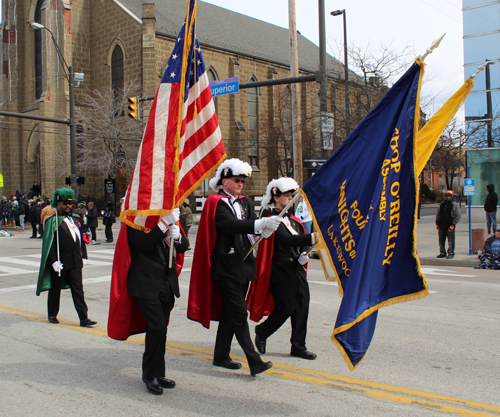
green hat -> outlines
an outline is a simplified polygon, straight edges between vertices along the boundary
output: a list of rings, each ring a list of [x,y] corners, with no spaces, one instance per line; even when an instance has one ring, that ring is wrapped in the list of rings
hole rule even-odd
[[[74,196],[74,191],[71,189],[65,188],[61,188],[56,190],[55,190],[53,194],[53,198],[51,206],[55,209],[57,207],[57,203],[61,201],[69,201],[73,200]]]

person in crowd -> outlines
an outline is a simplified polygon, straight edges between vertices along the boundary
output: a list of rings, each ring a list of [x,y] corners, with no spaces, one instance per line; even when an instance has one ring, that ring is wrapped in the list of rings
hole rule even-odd
[[[81,235],[80,218],[71,214],[70,207],[75,193],[70,189],[62,188],[56,190],[53,195],[52,205],[57,211],[55,215],[48,218],[45,225],[41,259],[36,294],[40,295],[42,291],[48,290],[48,322],[56,324],[60,322],[57,318],[60,306],[60,294],[62,288],[70,288],[73,301],[76,310],[82,327],[95,325],[97,322],[88,318],[88,308],[84,298],[82,270],[86,263],[88,257],[85,243]]]
[[[105,231],[106,243],[112,243],[113,241],[113,237],[112,226],[116,221],[114,213],[114,207],[111,201],[109,201],[106,206],[106,210],[102,211],[103,220],[103,224],[105,227]]]
[[[191,208],[189,204],[189,200],[187,198],[183,204],[184,210],[185,208],[186,218],[186,228],[187,228],[186,232],[186,236],[188,236],[189,230],[190,229],[192,225],[194,220],[193,215]]]
[[[16,229],[20,228],[20,220],[19,215],[20,217],[19,208],[19,204],[15,196],[14,198],[12,212],[13,212],[14,224],[14,225]]]
[[[477,269],[500,269],[500,230],[497,230],[494,235],[489,237],[485,242],[484,247],[484,254],[478,256],[480,260],[480,264],[474,267]]]
[[[461,214],[459,206],[454,200],[453,195],[453,191],[450,190],[445,193],[445,199],[441,204],[436,213],[436,229],[438,230],[440,254],[436,258],[445,258],[450,259],[454,258],[455,252],[455,228],[461,218]],[[448,251],[446,252],[445,243],[448,238]]]
[[[87,221],[87,225],[90,230],[91,236],[91,244],[94,245],[98,244],[97,241],[96,233],[96,229],[98,225],[98,211],[93,202],[89,202],[88,205]]]
[[[7,198],[4,196],[3,195],[1,201],[0,206],[0,210],[2,214],[2,219],[4,226],[7,226],[6,207],[7,202]]]
[[[37,215],[37,202],[34,200],[30,199],[29,201],[28,199],[29,205],[29,210],[28,221],[30,222],[32,229],[32,235],[29,239],[36,239],[37,237],[37,232],[38,224],[40,220],[38,216]]]
[[[497,221],[496,216],[498,201],[498,196],[496,192],[495,193],[495,188],[494,184],[489,184],[486,186],[488,193],[484,206],[484,208],[486,215],[488,234],[493,233],[493,236],[496,232],[497,228]]]
[[[40,196],[41,191],[41,187],[40,186],[36,181],[31,188],[34,194],[32,195],[36,197]]]
[[[301,196],[295,212],[295,217],[299,219],[303,226],[304,226],[306,233],[311,233],[313,220],[310,212],[308,208],[307,204],[304,200],[304,197]]]
[[[173,215],[161,217],[157,226],[147,233],[127,225],[127,237],[131,255],[131,261],[128,273],[128,294],[136,299],[142,314],[146,322],[145,350],[142,365],[142,379],[150,393],[158,395],[163,394],[163,388],[175,388],[175,381],[165,378],[165,347],[170,313],[174,306],[176,297],[180,297],[176,258],[177,253],[183,253],[187,250],[188,242],[177,223],[179,219],[179,210],[175,209]],[[172,267],[169,267],[170,246],[171,238],[173,238],[174,246]]]
[[[200,221],[194,255],[188,304],[188,317],[199,322],[208,327],[211,318],[219,320],[212,365],[234,370],[242,367],[241,363],[232,360],[230,356],[231,345],[234,335],[244,352],[249,365],[251,375],[255,375],[265,371],[272,367],[272,362],[264,362],[256,351],[251,340],[247,318],[246,298],[249,282],[255,280],[255,258],[250,250],[255,234],[261,234],[265,237],[269,237],[282,221],[276,215],[265,219],[258,219],[248,198],[241,196],[245,180],[251,175],[252,169],[250,165],[235,158],[224,161],[219,167],[214,178],[210,182],[210,187],[219,193],[209,196],[205,203]],[[221,314],[212,314],[215,310]]]
[[[6,202],[4,215],[7,217],[7,226],[10,227],[14,227],[13,212],[13,201],[12,197],[9,197]]]
[[[37,218],[39,219],[38,224],[38,234],[39,234],[38,238],[41,239],[43,238],[43,224],[41,220],[42,218],[42,211],[44,207],[43,206],[43,200],[38,198],[37,203],[36,209],[37,213]]]
[[[75,211],[77,215],[79,215],[82,220],[82,225],[81,230],[82,228],[82,233],[86,234],[88,233],[87,216],[87,208],[86,203],[83,199],[78,205],[76,211]]]
[[[307,233],[299,219],[289,213],[284,213],[282,222],[272,236],[259,244],[257,259],[257,280],[252,282],[247,300],[251,320],[260,321],[264,315],[270,312],[269,317],[255,328],[255,345],[260,354],[266,354],[266,341],[273,334],[290,318],[291,322],[291,356],[312,360],[316,359],[317,355],[307,350],[306,345],[307,324],[310,300],[310,294],[306,274],[306,266],[309,259],[304,249],[316,243],[316,234]],[[272,210],[268,215],[275,216],[280,214],[293,199],[293,195],[300,188],[294,179],[285,177],[269,182],[261,205]]]

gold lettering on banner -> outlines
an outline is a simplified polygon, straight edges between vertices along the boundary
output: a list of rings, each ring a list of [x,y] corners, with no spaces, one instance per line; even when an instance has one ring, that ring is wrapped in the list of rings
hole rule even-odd
[[[398,235],[400,216],[400,198],[399,194],[400,190],[400,184],[397,180],[390,185],[390,194],[397,199],[390,203],[390,207],[388,209],[386,202],[386,189],[387,177],[390,170],[394,170],[395,174],[399,172],[401,168],[401,162],[399,159],[400,155],[398,147],[399,143],[399,130],[396,128],[390,143],[391,148],[393,152],[392,158],[384,160],[382,168],[382,175],[384,178],[384,183],[381,198],[381,207],[382,205],[382,198],[384,198],[384,219],[380,214],[380,219],[385,221],[386,210],[389,209],[389,228],[385,252],[385,256],[382,265],[390,265],[396,245],[396,239]]]

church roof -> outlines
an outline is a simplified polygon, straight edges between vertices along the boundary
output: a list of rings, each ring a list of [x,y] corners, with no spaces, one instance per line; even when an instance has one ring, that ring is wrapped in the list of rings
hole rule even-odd
[[[289,48],[289,32],[287,28],[283,28],[218,6],[198,1],[197,14],[197,34],[200,44],[222,49],[235,54],[245,55],[288,66],[290,65]],[[156,29],[157,33],[175,37],[183,24],[186,14],[187,0],[163,0],[155,3],[156,15]],[[298,32],[298,43],[299,69],[311,72],[317,72],[319,65],[319,47],[303,36]],[[343,79],[344,75],[343,63],[327,54],[327,72],[336,78]],[[128,9],[140,19],[142,18],[142,0],[119,0],[120,3]]]

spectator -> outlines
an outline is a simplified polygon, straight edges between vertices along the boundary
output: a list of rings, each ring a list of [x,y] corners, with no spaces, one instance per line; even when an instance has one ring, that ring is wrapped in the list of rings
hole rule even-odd
[[[488,191],[488,195],[485,202],[484,207],[486,214],[488,234],[495,234],[497,229],[497,223],[496,216],[498,201],[498,195],[494,191],[495,188],[493,184],[488,184],[486,187]]]
[[[89,202],[88,205],[87,221],[87,225],[90,230],[91,234],[91,242],[92,246],[97,244],[96,233],[96,229],[98,225],[98,215],[97,208],[95,207],[93,202]]]
[[[445,201],[442,202],[436,213],[436,228],[439,233],[439,241],[440,253],[436,258],[444,258],[451,259],[454,257],[455,245],[455,228],[461,217],[461,213],[459,208],[453,197],[453,192],[450,190],[445,193]],[[448,239],[448,250],[447,255],[445,247],[446,239]]]
[[[109,201],[107,204],[106,210],[102,211],[103,219],[103,224],[105,227],[105,231],[106,243],[112,243],[113,241],[113,237],[112,226],[116,221],[114,213],[114,209],[113,204]]]

